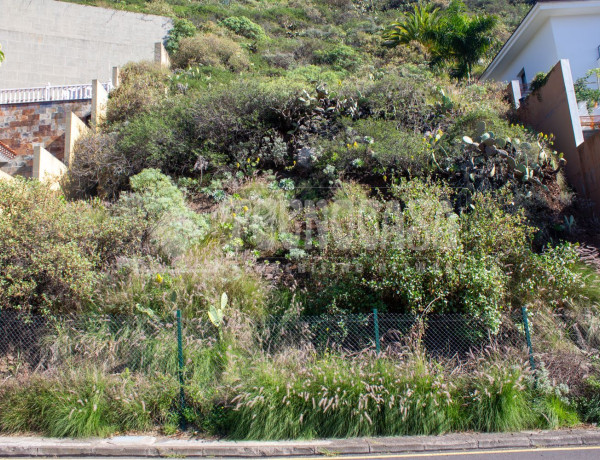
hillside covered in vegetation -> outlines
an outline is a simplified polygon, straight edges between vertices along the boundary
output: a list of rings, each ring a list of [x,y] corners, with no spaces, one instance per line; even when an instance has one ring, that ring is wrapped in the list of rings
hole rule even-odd
[[[481,373],[468,373],[438,402],[453,367],[449,362],[437,365],[417,353],[403,361],[361,359],[350,365],[341,358],[304,357],[294,354],[263,362],[248,350],[247,333],[269,317],[364,314],[373,311],[419,316],[459,314],[478,322],[494,337],[512,314],[527,306],[547,332],[557,329],[555,321],[578,320],[585,326],[580,339],[593,348],[599,343],[595,303],[598,297],[595,271],[580,261],[576,243],[579,222],[571,215],[586,207],[569,189],[562,175],[563,158],[552,149],[552,135],[535,132],[516,123],[501,86],[477,83],[476,77],[527,12],[527,2],[473,0],[421,6],[398,0],[280,0],[250,1],[124,0],[78,2],[172,16],[175,25],[167,40],[172,69],[139,62],[122,68],[121,83],[110,95],[107,116],[99,131],[80,140],[61,195],[31,181],[0,182],[0,309],[48,315],[102,313],[157,321],[171,319],[178,308],[186,319],[208,318],[219,331],[218,347],[195,354],[189,420],[207,432],[223,432],[239,438],[270,438],[425,433],[464,429],[504,430],[577,423],[578,417],[597,420],[597,406],[574,409],[593,383],[580,381],[570,400],[549,376],[543,395],[520,363],[488,358]],[[138,426],[125,416],[107,419],[85,429],[66,415],[72,398],[54,390],[52,380],[34,380],[0,390],[0,428],[6,431],[39,430],[55,434],[94,434],[166,424],[173,428],[172,404],[176,397],[176,380],[128,379],[142,399],[154,401]],[[378,392],[364,377],[380,378],[384,389],[415,384],[430,404],[424,409],[402,392],[409,415],[398,412],[394,427],[386,432],[379,405],[364,418],[351,411],[363,387]],[[315,408],[303,427],[305,391],[318,393],[333,380],[344,381],[351,396],[328,417]],[[111,391],[114,376],[95,370],[83,376],[70,369],[62,375],[70,387],[101,388],[105,411],[129,411]],[[48,408],[59,399],[66,409],[52,421],[33,417],[40,409],[27,398],[44,387]],[[287,374],[299,402],[287,412],[277,409],[286,383],[278,373]],[[476,388],[496,395],[508,391],[511,396],[487,402],[460,399]],[[252,421],[259,410],[273,421],[261,427]],[[273,400],[254,394],[262,384]],[[83,333],[80,343],[102,345]],[[498,416],[489,425],[485,419],[488,409]],[[448,410],[433,417],[442,402]]]

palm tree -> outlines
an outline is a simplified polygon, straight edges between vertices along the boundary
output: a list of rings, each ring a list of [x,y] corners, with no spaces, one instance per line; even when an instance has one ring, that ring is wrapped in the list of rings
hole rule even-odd
[[[383,37],[385,39],[384,44],[386,46],[394,47],[400,44],[408,44],[412,41],[416,41],[425,45],[429,45],[434,31],[440,19],[439,9],[428,5],[418,4],[413,7],[414,11],[403,16],[399,21],[392,23],[388,29],[384,32]]]
[[[426,46],[431,55],[431,66],[449,64],[454,66],[451,74],[458,79],[466,78],[470,80],[473,68],[489,50],[494,43],[493,33],[498,19],[494,16],[470,16],[464,12],[465,6],[462,0],[452,0],[447,9],[441,12],[430,5],[419,4],[414,6],[414,11],[404,16],[397,22],[393,23],[383,36],[385,40],[384,45],[389,46],[395,46],[416,41]]]
[[[457,9],[444,16],[434,34],[432,52],[432,64],[447,63],[454,65],[452,75],[459,79],[466,78],[470,80],[473,67],[482,59],[492,46],[495,40],[493,33],[498,19],[494,16],[468,16]]]

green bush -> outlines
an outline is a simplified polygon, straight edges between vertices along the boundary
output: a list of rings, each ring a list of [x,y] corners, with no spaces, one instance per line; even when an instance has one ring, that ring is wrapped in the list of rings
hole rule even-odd
[[[555,246],[547,246],[541,254],[533,254],[520,265],[518,278],[520,283],[516,294],[522,303],[540,301],[544,306],[557,307],[568,305],[576,305],[585,299],[585,294],[586,285],[585,280],[578,268],[579,257],[573,245],[566,243]]]
[[[285,237],[290,236],[291,224],[292,220],[287,199],[283,190],[270,187],[264,182],[254,181],[247,183],[236,192],[236,199],[227,204],[222,205],[213,215],[218,227],[213,232],[214,236],[219,235],[226,244],[226,248],[232,251],[248,249],[256,250],[263,256],[271,256],[283,252],[286,245]]]
[[[159,103],[166,93],[169,73],[167,68],[155,63],[147,62],[128,64],[124,66],[120,73],[120,85],[110,93],[109,101],[107,107],[106,121],[108,125],[124,122],[135,116],[151,112]]]
[[[129,216],[133,219],[147,223],[149,230],[144,234],[142,243],[152,245],[154,249],[169,259],[186,252],[188,248],[201,242],[207,235],[209,226],[205,217],[192,211],[187,207],[183,194],[173,183],[169,177],[164,175],[155,169],[145,169],[140,173],[130,178],[132,193],[122,193],[114,207],[114,212],[119,215]]]
[[[319,158],[318,167],[323,168],[329,165],[334,165],[338,171],[343,171],[346,176],[356,178],[373,175],[387,175],[391,177],[393,173],[412,176],[426,174],[431,168],[431,150],[428,143],[424,141],[423,136],[410,131],[398,128],[395,122],[381,119],[367,118],[347,125],[346,134],[342,139],[327,144],[323,143],[326,147],[324,154]]]
[[[236,169],[255,163],[257,158],[276,160],[277,155],[274,150],[281,150],[281,136],[292,130],[295,122],[305,114],[307,109],[298,101],[298,95],[305,86],[299,82],[282,79],[241,79],[224,88],[219,88],[198,98],[192,110],[196,137],[203,147],[203,154],[217,162],[224,162]]]
[[[193,135],[193,124],[188,115],[189,102],[181,97],[173,97],[160,103],[152,112],[131,116],[127,123],[119,123],[112,126],[113,132],[91,133],[79,139],[75,146],[75,156],[69,172],[68,189],[70,195],[74,197],[98,196],[111,199],[116,198],[120,191],[129,187],[129,178],[147,168],[159,168],[167,174],[191,174],[198,157],[198,152]]]
[[[263,28],[246,17],[244,16],[232,16],[219,21],[219,25],[223,26],[232,31],[236,34],[252,40],[262,40],[266,38],[266,35]]]
[[[169,31],[165,47],[169,53],[173,54],[177,52],[179,48],[180,41],[184,38],[193,37],[196,32],[196,27],[189,20],[176,18],[174,22],[173,28]]]
[[[356,51],[352,47],[341,44],[331,48],[320,50],[316,50],[314,53],[314,64],[323,64],[332,66],[335,70],[348,70],[348,71],[356,69],[360,65],[362,60]]]
[[[47,313],[70,312],[83,310],[91,299],[94,289],[104,276],[103,271],[111,267],[118,258],[133,255],[142,251],[142,236],[146,228],[145,223],[131,216],[115,215],[99,201],[70,203],[47,186],[36,181],[17,180],[0,182],[0,307]]]
[[[195,66],[210,66],[224,68],[237,72],[250,68],[250,62],[246,51],[238,44],[234,41],[226,37],[219,36],[212,33],[200,34],[193,37],[181,39],[179,48],[172,60],[174,67],[182,69]]]
[[[505,297],[507,278],[496,261],[486,255],[478,256],[462,251],[460,219],[449,207],[449,189],[413,180],[402,185],[395,193],[402,203],[402,209],[382,203],[351,191],[350,200],[334,200],[324,211],[323,219],[327,233],[321,236],[321,254],[317,255],[309,270],[315,272],[315,289],[320,290],[325,285],[357,282],[379,297],[391,311],[418,313],[422,311],[465,313],[480,319],[494,330],[499,327],[500,313]],[[328,276],[317,276],[323,269]],[[337,305],[340,299],[336,298],[329,299]],[[352,309],[361,304],[352,304]]]

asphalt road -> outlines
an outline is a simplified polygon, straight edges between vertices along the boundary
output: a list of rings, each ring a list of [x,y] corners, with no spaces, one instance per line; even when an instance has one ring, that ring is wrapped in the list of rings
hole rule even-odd
[[[432,453],[398,454],[367,456],[341,456],[339,460],[456,460],[564,460],[600,460],[600,446],[576,446],[578,447],[521,449],[499,450],[459,451]],[[304,458],[301,460],[316,460],[319,458]]]

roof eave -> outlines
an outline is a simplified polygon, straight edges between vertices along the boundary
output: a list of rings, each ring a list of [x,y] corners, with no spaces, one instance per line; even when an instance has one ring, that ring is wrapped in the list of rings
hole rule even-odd
[[[480,81],[486,81],[489,77],[490,73],[493,72],[499,63],[512,47],[513,45],[520,37],[527,28],[527,27],[534,19],[540,9],[540,3],[538,2],[532,7],[513,33],[505,43],[493,59],[479,78]]]

